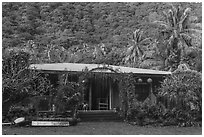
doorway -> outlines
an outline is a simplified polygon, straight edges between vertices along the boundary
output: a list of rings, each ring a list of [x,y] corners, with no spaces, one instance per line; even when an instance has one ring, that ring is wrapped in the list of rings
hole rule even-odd
[[[89,79],[89,86],[85,93],[84,100],[88,103],[89,109],[90,110],[109,110],[111,109],[112,95],[112,88],[111,83],[112,83],[110,78],[108,77],[94,77]]]

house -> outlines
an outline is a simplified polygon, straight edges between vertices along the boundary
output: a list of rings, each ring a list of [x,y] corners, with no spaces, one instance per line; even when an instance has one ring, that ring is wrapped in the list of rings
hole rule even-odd
[[[171,74],[171,72],[162,71],[146,69],[134,68],[120,66],[97,64],[88,64],[66,63],[54,63],[50,64],[32,64],[29,69],[34,69],[38,71],[42,74],[48,74],[51,82],[55,87],[59,86],[59,82],[64,75],[66,76],[66,80],[70,81],[79,82],[79,78],[82,72],[88,72],[93,76],[85,79],[83,82],[86,82],[88,86],[85,90],[83,96],[88,105],[88,110],[111,110],[115,109],[119,107],[120,101],[119,93],[120,83],[116,80],[115,80],[110,76],[117,75],[123,77],[123,75],[128,74],[133,76],[135,80],[135,94],[137,94],[137,101],[144,101],[148,97],[151,92],[152,94],[160,84],[165,77],[166,76]],[[49,106],[46,107],[49,109]]]

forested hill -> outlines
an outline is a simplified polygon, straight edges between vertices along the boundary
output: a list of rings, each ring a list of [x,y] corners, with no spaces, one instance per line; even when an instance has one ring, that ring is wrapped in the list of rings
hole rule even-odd
[[[140,2],[130,3],[112,3],[99,2],[83,3],[77,2],[57,3],[53,2],[41,3],[6,3],[2,3],[2,46],[4,55],[11,50],[23,50],[29,53],[31,63],[45,63],[66,62],[89,63],[101,63],[145,68],[160,69],[168,69],[167,64],[165,67],[165,59],[169,58],[169,54],[163,51],[168,44],[164,43],[169,39],[163,35],[162,29],[151,24],[153,22],[157,20],[164,20],[164,11],[167,11],[172,8],[171,3],[144,3]],[[191,48],[188,48],[185,60],[191,68],[201,71],[201,54],[197,54],[201,52],[201,34],[197,34],[191,33],[191,36],[196,36],[191,39]],[[174,7],[179,5],[184,9],[191,8],[190,16],[196,17],[193,23],[202,23],[202,3],[173,3]],[[133,50],[136,34],[135,30],[139,29],[143,31],[143,33],[138,33],[144,38],[151,38],[150,41],[143,44],[138,48],[141,54]]]

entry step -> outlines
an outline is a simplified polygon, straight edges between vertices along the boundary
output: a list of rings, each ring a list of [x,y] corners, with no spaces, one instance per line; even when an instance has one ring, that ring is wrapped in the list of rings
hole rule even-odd
[[[79,111],[78,114],[78,118],[80,118],[82,122],[83,121],[120,121],[122,120],[119,116],[117,112],[110,110],[111,111],[103,110],[98,110],[92,111],[93,110],[89,111]]]

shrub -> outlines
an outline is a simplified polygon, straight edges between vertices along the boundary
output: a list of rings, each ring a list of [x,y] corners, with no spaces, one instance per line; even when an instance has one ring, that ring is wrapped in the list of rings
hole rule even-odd
[[[32,117],[36,115],[36,110],[32,107],[34,106],[28,105],[29,106],[25,106],[18,104],[20,105],[16,104],[18,105],[14,105],[10,107],[8,112],[6,114],[4,120],[3,118],[3,122],[11,122],[15,120],[15,119],[20,117],[24,117],[27,118],[25,119],[29,121],[33,118]]]
[[[134,107],[133,107],[129,109],[129,113],[127,114],[127,118],[128,122],[129,122],[135,125],[135,124],[138,125],[142,126],[145,125],[159,124],[163,122],[163,111],[164,113],[163,105],[158,103],[158,104],[153,105],[152,106],[151,101],[149,97],[143,102],[138,102],[138,101],[134,103]]]
[[[33,70],[29,69],[30,64],[29,60],[30,54],[26,52],[22,51],[18,51],[18,52],[11,50],[11,51],[4,55],[3,54],[2,67],[2,104],[3,104],[2,108],[4,111],[8,111],[8,110],[11,105],[15,105],[20,102],[26,98],[44,94],[48,92],[51,89],[52,85],[51,85],[49,80],[46,78],[42,76],[34,69]]]
[[[160,100],[164,105],[166,109],[165,112],[163,110],[163,115],[167,122],[168,119],[182,125],[193,125],[194,122],[197,122],[201,120],[202,110],[202,82],[201,73],[186,69],[188,70],[176,70],[171,76],[167,77],[161,85],[161,87],[158,91],[158,97],[162,99]]]
[[[152,105],[150,96],[143,102],[139,102],[136,98],[135,94],[133,94],[134,88],[129,88],[129,90],[126,89],[127,96],[124,95],[122,96],[124,100],[126,97],[127,108],[126,115],[126,119],[129,123],[143,126],[144,125],[149,125],[149,124],[165,126],[175,125],[180,126],[196,126],[200,124],[202,120],[202,82],[201,73],[187,69],[182,69],[182,67],[174,71],[172,75],[167,77],[161,84],[161,86],[158,90],[156,95],[157,104]]]
[[[67,110],[72,110],[73,116],[74,118],[75,116],[77,112],[76,112],[79,106],[81,99],[80,87],[79,86],[76,82],[69,82],[65,85],[61,85],[57,93],[55,100],[56,109],[57,113],[60,112],[65,112]]]

